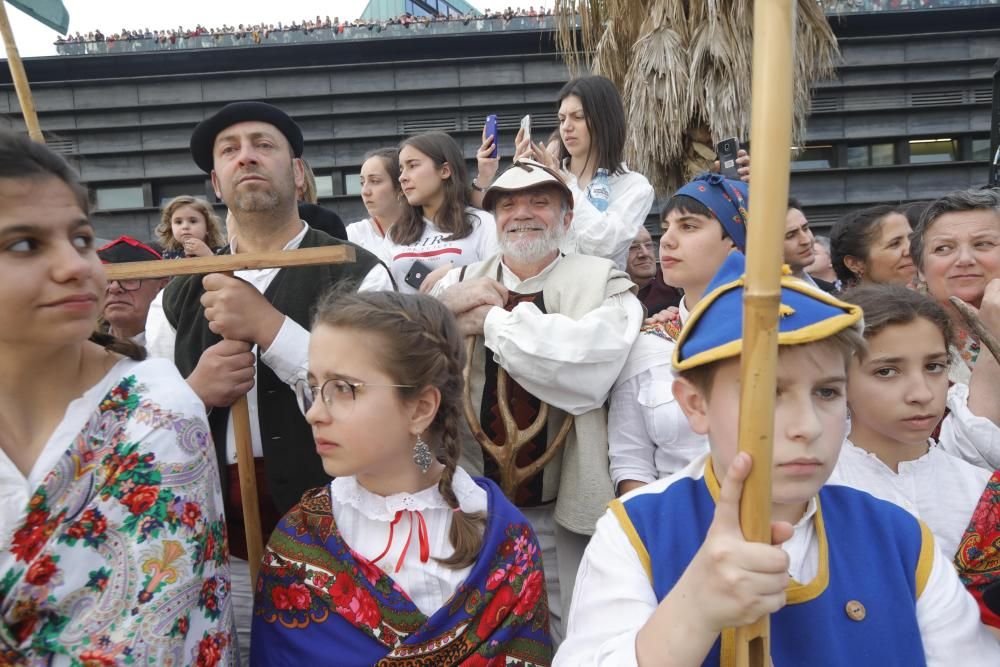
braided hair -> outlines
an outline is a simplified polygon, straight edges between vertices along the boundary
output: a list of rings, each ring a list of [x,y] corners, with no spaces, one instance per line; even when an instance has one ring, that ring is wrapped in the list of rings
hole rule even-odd
[[[474,563],[481,548],[486,518],[482,513],[466,513],[461,510],[451,483],[461,454],[460,430],[463,419],[462,406],[464,385],[463,374],[466,358],[463,342],[453,315],[437,300],[429,296],[382,292],[349,293],[335,287],[319,301],[313,321],[313,328],[320,325],[353,329],[370,336],[378,336],[378,351],[384,370],[396,384],[413,386],[395,389],[404,400],[415,397],[427,386],[437,387],[441,397],[439,407],[429,428],[427,442],[444,468],[438,487],[440,494],[455,512],[449,534],[454,554],[440,563],[452,569],[462,569]]]

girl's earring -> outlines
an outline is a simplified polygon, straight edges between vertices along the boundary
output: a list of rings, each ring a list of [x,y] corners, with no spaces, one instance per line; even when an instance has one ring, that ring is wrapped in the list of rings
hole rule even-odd
[[[430,449],[427,443],[422,439],[421,434],[418,434],[413,450],[413,459],[416,465],[420,468],[422,473],[426,473],[433,461],[433,457]]]

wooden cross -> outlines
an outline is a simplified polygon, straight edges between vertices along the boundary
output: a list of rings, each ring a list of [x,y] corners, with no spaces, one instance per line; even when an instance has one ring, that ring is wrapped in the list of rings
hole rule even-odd
[[[208,257],[122,263],[105,265],[108,280],[144,279],[215,273],[225,273],[231,276],[234,271],[305,266],[355,262],[355,250],[347,244],[304,249],[231,255],[217,255]],[[251,443],[249,411],[246,396],[241,396],[231,407],[243,512],[251,580],[255,586],[263,552],[263,541],[258,502],[253,452]]]

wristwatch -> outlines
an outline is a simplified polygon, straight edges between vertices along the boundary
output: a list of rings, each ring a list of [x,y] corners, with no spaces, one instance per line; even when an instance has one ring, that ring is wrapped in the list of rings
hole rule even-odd
[[[488,189],[483,187],[478,184],[478,176],[472,179],[471,185],[473,189],[479,192],[484,193]]]

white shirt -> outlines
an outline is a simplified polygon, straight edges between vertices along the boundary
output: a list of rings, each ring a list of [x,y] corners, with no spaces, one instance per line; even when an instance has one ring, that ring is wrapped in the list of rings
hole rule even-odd
[[[389,543],[390,525],[398,512],[402,512],[400,520],[393,526],[392,541],[386,555],[374,563],[398,584],[424,615],[429,617],[442,608],[461,583],[465,581],[472,568],[452,569],[441,565],[436,559],[447,559],[455,553],[448,536],[455,512],[441,495],[436,484],[414,494],[402,493],[387,496],[379,496],[362,487],[354,476],[335,478],[330,484],[334,520],[345,542],[356,552],[371,562],[382,554]],[[488,512],[488,494],[463,469],[457,468],[453,476],[452,487],[461,509],[464,513]],[[429,560],[421,563],[416,512],[421,514],[426,524],[429,548]],[[410,539],[399,572],[395,571],[411,530]]]
[[[638,665],[635,650],[636,635],[658,606],[657,599],[637,554],[615,516],[609,511],[598,521],[595,533],[586,550],[578,573],[568,623],[567,637],[559,649],[553,665],[577,667],[587,666],[622,667]],[[926,587],[915,605],[928,667],[952,667],[959,664],[1000,665],[1000,645],[980,621],[978,606],[970,594],[965,590],[949,560],[935,546],[935,557]],[[794,529],[794,536],[781,546],[790,556],[790,574],[798,582],[812,581],[818,570],[818,538],[813,527],[813,504]],[[640,488],[626,495],[624,499],[640,494],[660,492],[678,479],[703,477],[706,457],[701,457],[675,475]]]
[[[614,486],[627,479],[647,483],[667,476],[683,468],[693,460],[708,452],[708,438],[692,431],[672,392],[673,380],[672,359],[675,343],[652,333],[641,332],[629,353],[629,357],[611,392],[608,423],[610,471]]]
[[[645,177],[637,172],[628,171],[623,165],[624,173],[607,177],[610,190],[609,207],[602,213],[587,199],[586,190],[579,187],[577,177],[568,170],[568,159],[564,163],[561,173],[574,198],[573,219],[567,236],[561,248],[564,253],[577,253],[603,257],[614,261],[620,270],[626,270],[628,249],[638,233],[651,209],[655,196],[654,190]]]
[[[896,504],[922,520],[932,532],[939,547],[946,556],[953,557],[981,496],[992,473],[946,453],[942,448],[932,441],[926,454],[915,460],[901,462],[895,473],[876,456],[846,440],[829,483],[845,485],[864,491],[876,497]]]
[[[1000,468],[1000,427],[987,418],[976,415],[968,409],[968,385],[959,383],[949,388],[947,404],[950,411],[943,421],[940,432],[940,446],[947,452],[973,464],[991,471]],[[963,365],[960,358],[957,364]]]
[[[282,381],[292,387],[299,378],[304,379],[308,371],[308,354],[309,332],[289,317],[285,316],[283,323],[272,343],[266,351],[261,352],[260,358]],[[162,301],[165,290],[161,290],[152,303],[147,318],[146,329],[147,351],[152,356],[165,358],[173,362],[176,331],[166,318]],[[257,388],[256,383],[247,394],[250,417],[251,441],[255,457],[263,457],[258,411]],[[391,280],[385,266],[378,265],[369,270],[357,291],[393,291]],[[281,269],[272,267],[271,269],[236,271],[233,275],[248,282],[263,294]],[[226,464],[236,463],[235,439],[231,415],[227,427],[227,447]],[[285,246],[284,250],[298,249],[309,227],[304,221],[302,231]],[[232,251],[236,254],[236,239],[232,239]]]
[[[471,234],[460,239],[453,239],[450,233],[441,231],[431,220],[424,218],[424,229],[419,239],[413,243],[402,245],[396,243],[387,235],[381,236],[369,219],[348,225],[348,238],[377,255],[389,268],[401,293],[418,293],[418,289],[406,283],[405,278],[417,260],[427,265],[430,272],[450,262],[459,267],[483,260],[496,254],[498,249],[495,219],[491,214],[481,210],[469,207],[465,211],[471,219],[473,230]]]
[[[641,325],[644,315],[641,304],[630,291],[609,297],[599,307],[575,321],[565,315],[543,313],[532,303],[519,303],[510,312],[496,306],[487,313],[484,325],[485,347],[493,352],[494,360],[512,376],[527,391],[544,402],[574,415],[579,415],[602,406],[615,379],[620,372]],[[524,294],[541,293],[547,276],[562,258],[558,257],[537,275],[522,281],[501,260],[501,281],[506,288]],[[431,293],[437,297],[459,281],[461,269],[455,268],[442,278]]]

